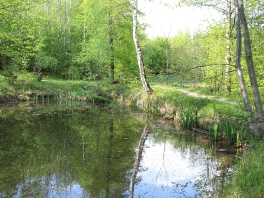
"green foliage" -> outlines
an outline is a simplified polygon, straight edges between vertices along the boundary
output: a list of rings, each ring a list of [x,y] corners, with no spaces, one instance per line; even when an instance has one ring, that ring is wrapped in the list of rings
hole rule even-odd
[[[187,128],[196,127],[197,127],[198,123],[198,110],[196,109],[190,109],[187,107],[185,107],[185,108],[181,110],[179,117],[179,120],[183,127]]]
[[[79,73],[81,79],[86,80],[95,80],[98,78],[100,79],[102,75],[103,75],[99,65],[97,65],[97,62],[95,58],[87,56],[78,56],[74,61],[74,68],[72,65],[68,71],[69,75],[72,76],[73,74],[73,70]]]
[[[0,3],[0,18],[2,22],[0,25],[0,40],[1,44],[0,51],[0,69],[7,68],[16,71],[13,67],[24,70],[35,71],[36,67],[50,73],[73,79],[88,79],[99,80],[104,78],[108,78],[108,69],[111,57],[114,57],[115,69],[115,75],[118,81],[123,80],[128,81],[138,76],[135,53],[131,53],[131,49],[134,49],[131,32],[132,26],[130,15],[130,8],[126,1],[101,1],[99,2],[94,0],[90,1],[78,0],[73,2],[69,0],[55,1],[47,1],[43,2],[30,0],[21,2],[16,0],[12,1],[8,0]],[[112,50],[109,41],[111,36],[113,39],[113,48]],[[114,23],[109,23],[110,17]],[[112,5],[118,4],[117,7]]]
[[[209,124],[208,127],[208,134],[209,138],[214,139],[212,140],[217,140],[217,139],[219,135],[219,124],[217,123],[213,123],[215,124]]]
[[[228,122],[226,123],[224,123],[224,134],[230,144],[236,143],[239,146],[247,140],[248,130],[249,130],[247,126],[245,124],[240,126],[236,125],[233,122],[232,124]]]
[[[37,53],[35,57],[35,63],[37,67],[41,70],[42,69],[50,71],[55,71],[56,73],[57,69],[58,61],[56,58],[45,55],[44,53],[40,51],[40,52]]]
[[[81,79],[81,74],[78,67],[74,66],[70,66],[68,70],[68,74],[70,79],[72,80],[76,80]]]
[[[146,67],[150,72],[155,74],[164,73],[166,70],[166,39],[161,37],[159,37],[152,40],[149,40],[145,45],[143,50],[144,52],[144,62],[146,66]]]
[[[34,1],[10,1],[6,0],[8,1],[1,2],[1,6],[0,17],[1,21],[0,28],[0,40],[1,44],[0,51],[0,56],[2,57],[0,63],[0,67],[7,68],[14,70],[13,67],[25,70],[25,69],[29,68],[32,59],[42,40],[36,32],[39,30],[39,26],[40,22],[37,18],[31,18],[31,11],[33,11],[36,5]]]

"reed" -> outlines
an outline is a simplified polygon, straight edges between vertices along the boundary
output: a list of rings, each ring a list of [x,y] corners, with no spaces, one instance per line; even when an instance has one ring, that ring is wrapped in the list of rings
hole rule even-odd
[[[224,127],[225,131],[225,135],[229,143],[233,142],[234,140],[233,129],[230,124],[229,122],[227,123],[226,123]]]
[[[198,118],[198,110],[196,107],[195,109],[191,108],[184,108],[181,112],[179,116],[179,120],[182,126],[186,128],[197,127],[199,123]]]
[[[217,140],[217,139],[219,135],[219,123],[212,123],[214,124],[209,124],[208,127],[208,135],[209,139],[213,140]]]
[[[246,140],[247,130],[248,132],[248,127],[246,125],[242,126],[237,126],[228,122],[227,122],[224,127],[225,135],[227,139],[230,144],[233,143],[237,143],[235,144],[239,145]]]
[[[219,129],[219,124],[218,123],[214,123],[213,126],[213,127],[214,140],[217,140]]]

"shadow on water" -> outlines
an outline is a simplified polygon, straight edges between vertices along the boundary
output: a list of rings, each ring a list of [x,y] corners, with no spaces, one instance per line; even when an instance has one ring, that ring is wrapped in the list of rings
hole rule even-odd
[[[236,151],[228,148],[220,143],[214,144],[207,141],[203,135],[191,132],[178,130],[173,122],[157,119],[150,119],[141,114],[121,111],[108,108],[90,108],[85,105],[75,104],[35,105],[29,104],[19,108],[11,107],[0,107],[0,197],[111,197],[115,198],[132,197],[218,197],[221,192],[221,188],[227,181],[228,176],[233,172],[233,163],[235,159]],[[216,152],[224,149],[225,152]]]

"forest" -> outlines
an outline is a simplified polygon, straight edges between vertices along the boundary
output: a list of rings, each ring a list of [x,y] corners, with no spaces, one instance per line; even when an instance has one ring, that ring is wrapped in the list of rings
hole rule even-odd
[[[1,26],[0,39],[1,45],[0,50],[0,69],[5,76],[15,78],[17,72],[28,72],[47,73],[67,79],[96,80],[107,80],[111,83],[118,82],[128,83],[139,79],[136,55],[132,38],[132,7],[129,1],[104,0],[100,1],[87,0],[29,0],[25,1],[15,0],[8,0],[0,2],[0,10]],[[197,6],[197,8],[205,6],[213,7],[223,14],[223,21],[209,25],[205,31],[199,31],[193,34],[187,31],[181,32],[168,38],[160,37],[149,39],[145,33],[145,24],[138,24],[137,32],[141,46],[145,69],[148,77],[174,76],[177,82],[181,81],[195,84],[202,83],[212,91],[240,92],[235,68],[236,62],[236,40],[235,7],[234,2],[228,1],[189,1],[181,1],[182,5]],[[255,0],[248,0],[243,3],[250,36],[256,76],[259,88],[263,88],[263,52],[264,48],[263,41],[263,3]],[[242,49],[241,58],[241,65],[244,75],[245,82],[250,88],[249,77],[246,62],[246,54]],[[138,14],[142,14],[139,10]]]
[[[138,78],[137,62],[135,58],[134,47],[132,36],[132,14],[130,2],[126,0],[119,1],[111,0],[94,1],[78,0],[29,0],[25,1],[15,0],[1,1],[0,7],[1,27],[0,37],[1,41],[1,56],[0,69],[5,70],[6,75],[11,75],[18,71],[51,73],[55,75],[70,79],[97,80],[113,78],[109,81],[130,82]],[[213,6],[226,16],[223,21],[209,25],[206,31],[191,34],[187,31],[168,38],[162,37],[148,39],[144,31],[145,24],[139,24],[138,33],[142,49],[147,76],[168,75],[175,74],[181,79],[195,83],[202,82],[209,84],[215,89],[225,89],[229,92],[236,91],[238,87],[235,72],[236,43],[235,14],[233,1],[210,1],[182,1],[186,4],[199,7],[204,6]],[[263,87],[263,40],[263,3],[253,0],[246,0],[244,6],[250,34],[255,66],[259,87]],[[246,82],[249,82],[245,60],[245,53],[242,52],[241,64]]]

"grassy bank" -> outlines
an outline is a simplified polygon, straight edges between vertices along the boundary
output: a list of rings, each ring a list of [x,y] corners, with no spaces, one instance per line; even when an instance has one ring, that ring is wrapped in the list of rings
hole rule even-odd
[[[242,159],[238,162],[236,171],[233,176],[229,183],[225,188],[223,197],[232,198],[237,197],[239,198],[260,197],[260,198],[264,197],[264,183],[263,179],[264,173],[264,166],[263,168],[264,161],[264,157],[263,153],[264,149],[264,142],[255,141],[250,143],[250,147],[245,151]]]
[[[7,83],[8,79],[1,77],[0,98],[0,102],[36,101],[69,100],[80,100],[95,104],[100,103],[108,103],[115,102],[129,106],[138,108],[142,111],[174,120],[180,122],[183,127],[188,128],[198,128],[203,130],[202,132],[207,133],[210,139],[216,140],[225,138],[231,143],[242,144],[246,139],[246,133],[248,130],[248,124],[247,117],[241,105],[234,105],[218,101],[213,99],[193,97],[179,91],[175,85],[156,84],[151,87],[155,90],[151,96],[147,96],[142,89],[141,84],[137,83],[131,84],[116,84],[112,85],[103,81],[98,82],[80,81],[74,81],[52,78],[45,75],[42,81],[38,83],[36,74],[25,73],[18,75],[17,80],[12,83]]]
[[[12,102],[29,101],[33,101],[37,100],[40,101],[65,100],[74,100],[91,102],[100,103],[108,102],[112,101],[116,99],[115,97],[126,89],[127,89],[126,85],[118,85],[112,86],[105,82],[99,82],[77,81],[66,80],[54,78],[47,76],[40,82],[36,80],[38,76],[35,74],[21,74],[17,79],[17,80],[10,84],[7,79],[0,75],[0,102]]]
[[[146,96],[140,88],[126,97],[126,104],[134,105],[144,111],[149,113],[178,121],[183,127],[191,129],[193,128],[202,130],[196,130],[205,133],[207,133],[210,139],[213,140],[225,139],[232,143],[236,143],[238,147],[240,145],[246,141],[248,128],[248,123],[247,116],[244,112],[242,105],[234,105],[217,101],[217,100],[205,98],[193,97],[185,94],[175,88],[175,87],[167,85],[162,85],[162,89],[159,84],[151,87],[155,90],[151,96]]]

